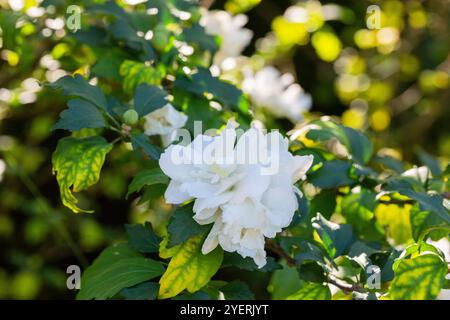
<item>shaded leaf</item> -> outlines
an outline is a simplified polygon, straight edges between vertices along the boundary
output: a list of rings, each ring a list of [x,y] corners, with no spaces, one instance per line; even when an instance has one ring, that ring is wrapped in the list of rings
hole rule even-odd
[[[94,105],[87,101],[79,99],[69,100],[68,103],[69,108],[60,113],[60,118],[54,126],[53,129],[63,129],[72,131],[76,131],[80,130],[84,128],[102,128],[106,126],[106,122],[102,114]]]
[[[145,225],[139,224],[126,224],[125,227],[128,237],[128,243],[130,247],[140,252],[145,253],[154,253],[159,251],[159,244],[161,240],[158,236],[154,233],[150,223],[146,221]]]

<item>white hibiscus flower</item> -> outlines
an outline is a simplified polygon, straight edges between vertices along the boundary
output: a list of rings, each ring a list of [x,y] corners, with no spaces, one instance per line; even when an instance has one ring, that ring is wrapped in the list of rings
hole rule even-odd
[[[204,135],[197,136],[192,143],[186,146],[170,145],[161,156],[159,163],[161,168],[171,179],[165,194],[166,203],[179,204],[194,198],[194,219],[200,224],[214,224],[202,247],[202,253],[207,254],[219,245],[226,251],[239,253],[242,257],[251,257],[260,268],[266,264],[266,254],[264,249],[265,237],[272,238],[285,227],[289,225],[298,206],[296,193],[301,197],[301,193],[293,184],[304,177],[313,160],[313,156],[293,156],[288,150],[288,140],[276,132],[266,134],[255,128],[250,129],[241,136],[236,143],[237,135],[233,128],[228,127],[218,136],[212,137]],[[269,160],[278,162],[278,169],[270,174],[263,174]],[[254,153],[262,155],[258,161],[252,161]]]
[[[175,135],[177,129],[184,127],[187,121],[188,117],[183,113],[176,110],[171,104],[168,104],[163,107],[154,111],[149,114],[145,116],[145,125],[144,123],[145,134],[149,136],[154,135],[162,135],[163,144],[167,146],[172,142]]]
[[[252,31],[242,27],[247,23],[248,19],[246,15],[240,14],[233,16],[226,11],[215,10],[211,11],[204,11],[200,22],[205,28],[206,33],[212,35],[221,37],[221,44],[219,49],[214,58],[214,64],[221,68],[223,64],[227,64],[227,59],[237,58],[248,44],[249,44],[253,35]]]
[[[287,118],[295,123],[303,119],[302,114],[310,109],[312,104],[312,100],[310,95],[305,93],[299,84],[295,83],[292,75],[288,73],[282,75],[277,69],[271,66],[267,66],[255,73],[248,70],[244,70],[244,80],[242,86],[243,91],[249,94],[251,100],[255,106],[265,108],[276,117]]]

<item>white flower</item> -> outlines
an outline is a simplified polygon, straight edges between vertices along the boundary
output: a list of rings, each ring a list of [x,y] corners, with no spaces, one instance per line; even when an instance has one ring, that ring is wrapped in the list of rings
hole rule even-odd
[[[223,62],[224,62],[229,58],[235,58],[239,56],[243,50],[250,42],[253,34],[252,31],[242,27],[247,23],[248,19],[246,15],[240,14],[233,16],[225,11],[216,10],[212,11],[204,11],[200,22],[205,28],[206,33],[221,37],[221,44],[219,49],[214,58],[214,64],[221,67]]]
[[[422,167],[415,167],[408,170],[402,173],[401,175],[404,176],[412,178],[422,183],[425,183],[430,176],[431,178],[431,173],[428,167],[424,166],[420,166]]]
[[[219,245],[226,251],[239,253],[242,257],[251,257],[260,268],[266,264],[266,254],[264,249],[265,237],[272,238],[285,227],[289,225],[298,206],[296,193],[301,196],[300,191],[294,187],[294,183],[304,177],[313,160],[313,156],[293,156],[288,150],[288,140],[276,132],[266,134],[255,128],[250,129],[241,136],[236,143],[237,132],[229,126],[218,136],[212,137],[200,134],[188,146],[170,145],[161,156],[159,163],[161,168],[171,179],[165,194],[166,203],[180,204],[191,199],[195,199],[193,210],[195,214],[193,218],[200,224],[214,224],[202,247],[202,253],[207,254]],[[267,160],[277,161],[278,167],[276,171],[266,175],[263,169],[267,164]],[[262,155],[257,161],[251,161],[255,152]]]
[[[271,66],[267,66],[254,74],[246,69],[244,72],[244,80],[242,85],[243,91],[249,95],[253,103],[258,107],[265,108],[276,117],[287,118],[295,123],[302,119],[302,114],[310,109],[312,104],[312,100],[310,95],[305,93],[298,83],[294,83],[294,79],[292,75],[288,73],[281,75],[277,69]]]
[[[182,128],[186,124],[188,117],[183,113],[176,110],[171,104],[168,104],[163,107],[154,111],[149,114],[145,116],[145,123],[144,127],[145,131],[145,134],[149,136],[154,135],[161,135],[163,140],[164,145],[170,144],[173,140],[173,136],[178,128]]]

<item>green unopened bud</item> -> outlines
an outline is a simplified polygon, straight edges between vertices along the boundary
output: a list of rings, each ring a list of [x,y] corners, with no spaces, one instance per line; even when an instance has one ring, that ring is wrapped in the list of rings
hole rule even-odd
[[[123,117],[125,123],[129,125],[135,125],[138,121],[139,117],[137,112],[135,110],[131,109],[124,112]]]
[[[160,51],[164,50],[164,49],[167,45],[169,41],[170,33],[163,24],[158,24],[153,31],[153,36],[151,40],[152,43],[155,48]]]

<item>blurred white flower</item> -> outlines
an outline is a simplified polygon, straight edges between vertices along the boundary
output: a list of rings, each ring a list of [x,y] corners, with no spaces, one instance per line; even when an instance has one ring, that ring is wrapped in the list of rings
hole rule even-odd
[[[6,164],[1,158],[0,161],[0,183],[3,179],[3,176],[6,169]]]
[[[204,10],[202,16],[200,23],[205,27],[206,33],[221,37],[221,44],[219,49],[214,58],[214,64],[220,67],[228,58],[228,65],[230,62],[230,58],[235,58],[239,56],[244,49],[250,42],[253,35],[252,31],[242,27],[247,23],[248,19],[247,15],[240,14],[233,16],[227,12],[218,10],[210,11]]]
[[[420,166],[422,167],[415,167],[408,170],[402,173],[401,175],[404,176],[412,178],[422,183],[425,183],[430,176],[431,178],[431,173],[429,168],[425,166]]]
[[[307,111],[311,108],[312,102],[311,96],[305,92],[297,83],[294,83],[294,79],[292,75],[288,73],[282,75],[277,69],[271,66],[267,66],[254,74],[248,70],[244,70],[244,80],[242,86],[243,91],[249,94],[252,103],[257,107],[265,108],[272,114],[277,117],[283,118],[287,118],[295,123],[303,119],[303,113]]]
[[[164,145],[168,145],[172,142],[177,129],[182,128],[186,124],[188,117],[183,113],[176,110],[171,104],[168,104],[163,107],[154,111],[149,114],[145,116],[145,134],[149,136],[154,135],[161,135]]]
[[[275,131],[267,134],[256,128],[251,128],[240,137],[236,143],[237,135],[236,130],[229,125],[219,136],[198,135],[188,146],[170,145],[161,156],[159,163],[162,170],[171,180],[165,194],[166,203],[180,204],[191,199],[195,199],[193,210],[195,214],[193,218],[200,224],[214,224],[202,247],[202,253],[207,254],[220,245],[225,251],[238,253],[244,257],[251,257],[260,269],[266,264],[265,237],[272,238],[285,227],[289,225],[298,206],[296,195],[302,196],[300,191],[293,184],[300,179],[303,179],[313,160],[313,156],[293,156],[288,150],[288,140]],[[276,171],[271,174],[262,174],[266,158],[278,158],[279,165]],[[255,147],[267,157],[256,162],[250,160]],[[197,157],[207,157],[204,162],[187,161]]]

